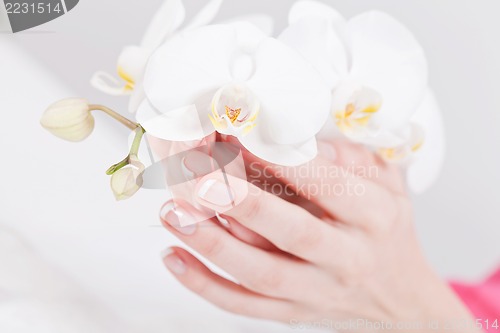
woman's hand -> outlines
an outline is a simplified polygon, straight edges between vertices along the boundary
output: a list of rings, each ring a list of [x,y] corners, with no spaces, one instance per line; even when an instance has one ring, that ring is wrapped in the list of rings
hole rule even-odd
[[[349,331],[371,332],[370,325],[384,325],[387,331],[411,331],[407,325],[423,325],[417,331],[440,331],[434,327],[428,327],[429,321],[439,322],[441,331],[460,320],[472,320],[468,312],[446,285],[434,274],[425,261],[419,247],[413,226],[412,209],[397,168],[385,165],[366,150],[355,145],[342,143],[331,146],[322,146],[325,152],[305,167],[285,169],[255,161],[250,164],[262,171],[257,178],[248,177],[250,182],[216,173],[203,177],[196,187],[197,202],[204,207],[220,213],[221,217],[229,222],[229,227],[224,227],[215,219],[185,228],[179,227],[179,219],[188,220],[197,214],[197,210],[185,204],[168,202],[162,209],[161,216],[166,228],[207,259],[234,277],[237,283],[216,275],[191,254],[180,248],[172,248],[164,255],[164,263],[183,285],[219,307],[231,312],[248,316],[275,320],[295,325],[319,322],[327,328],[338,328],[350,322]],[[281,178],[283,188],[311,201],[322,213],[299,206],[261,189],[264,172]],[[457,329],[453,332],[474,331]]]

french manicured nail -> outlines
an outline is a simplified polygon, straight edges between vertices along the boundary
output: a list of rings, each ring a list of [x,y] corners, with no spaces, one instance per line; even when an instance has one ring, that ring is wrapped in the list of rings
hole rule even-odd
[[[177,230],[180,233],[184,235],[191,235],[195,233],[197,228],[196,224],[197,222],[191,214],[190,214],[184,209],[172,203],[166,203],[162,208],[160,214],[161,219]]]
[[[203,151],[190,151],[182,160],[181,166],[183,173],[188,181],[195,179],[195,178],[204,176],[213,172],[218,169],[216,161],[209,155]]]
[[[234,197],[231,190],[227,184],[216,179],[209,179],[204,181],[199,188],[198,193],[198,197],[204,201],[212,205],[222,208],[227,208],[231,207],[234,201]]]
[[[337,153],[333,145],[325,142],[318,141],[317,146],[319,155],[331,161],[335,161],[337,158]]]
[[[222,216],[217,212],[216,213],[216,217],[217,219],[224,228],[229,229],[231,228],[230,222],[224,217]]]
[[[186,266],[184,262],[182,260],[172,249],[169,248],[163,251],[162,250],[161,256],[164,263],[167,268],[173,273],[177,275],[181,275],[185,273],[186,271]]]

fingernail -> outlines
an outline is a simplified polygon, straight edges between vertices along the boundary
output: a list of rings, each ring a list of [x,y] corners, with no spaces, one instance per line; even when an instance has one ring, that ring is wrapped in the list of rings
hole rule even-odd
[[[172,203],[166,203],[162,208],[160,212],[160,216],[163,221],[167,223],[174,228],[180,233],[184,235],[190,235],[194,234],[197,228],[196,225],[197,222],[194,217],[190,214],[183,208]]]
[[[231,190],[227,184],[215,179],[207,179],[199,188],[198,193],[198,197],[210,204],[223,208],[231,207],[234,201],[234,197]]]
[[[181,165],[182,170],[187,180],[191,180],[195,178],[202,177],[211,173],[218,169],[217,162],[209,155],[203,151],[191,151],[183,157]]]
[[[216,217],[217,219],[224,228],[229,229],[231,228],[229,221],[225,218],[221,216],[217,211],[216,213]]]
[[[173,273],[177,275],[181,275],[185,273],[187,269],[185,264],[182,260],[172,249],[168,248],[166,250],[162,251],[161,256],[164,263],[167,268]]]
[[[331,161],[335,161],[337,158],[337,153],[333,145],[325,142],[318,141],[317,146],[319,155]]]

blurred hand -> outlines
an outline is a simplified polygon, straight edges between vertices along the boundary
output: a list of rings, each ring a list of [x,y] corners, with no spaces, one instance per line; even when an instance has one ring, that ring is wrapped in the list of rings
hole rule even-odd
[[[166,228],[185,243],[232,276],[236,282],[225,279],[210,270],[190,253],[180,248],[174,248],[165,253],[164,263],[183,285],[219,307],[234,313],[279,321],[293,325],[349,321],[356,320],[359,326],[349,327],[351,331],[370,332],[370,323],[393,323],[392,331],[408,331],[408,324],[420,322],[423,326],[415,331],[440,331],[426,326],[430,320],[438,320],[441,330],[460,319],[473,321],[468,312],[447,286],[433,272],[422,255],[413,226],[412,207],[405,190],[398,168],[385,164],[364,148],[348,143],[339,142],[333,145],[321,144],[319,156],[306,166],[295,168],[283,168],[255,160],[247,161],[258,176],[249,175],[248,181],[220,174],[206,175],[196,186],[196,201],[204,207],[215,211],[230,224],[225,228],[215,219],[185,228],[180,228],[179,219],[197,215],[196,209],[186,204],[169,202],[162,209],[161,216]],[[262,182],[266,174],[280,179],[282,188],[293,191],[292,199],[301,196],[302,200],[288,200],[263,190]],[[405,324],[404,329],[397,330],[396,323]],[[455,332],[476,330],[454,329]]]

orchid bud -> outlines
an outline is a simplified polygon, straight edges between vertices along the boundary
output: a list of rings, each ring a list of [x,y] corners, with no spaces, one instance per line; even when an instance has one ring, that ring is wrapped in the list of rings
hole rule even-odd
[[[75,142],[82,141],[90,135],[94,127],[94,119],[91,114],[89,105],[86,100],[77,98],[72,98],[59,101],[49,106],[43,115],[40,122],[43,127],[56,136],[62,139]]]
[[[143,181],[142,175],[144,171],[145,167],[135,156],[131,156],[129,165],[117,171],[112,175],[111,180],[111,187],[115,197],[118,200],[125,200],[131,197],[141,188]]]

